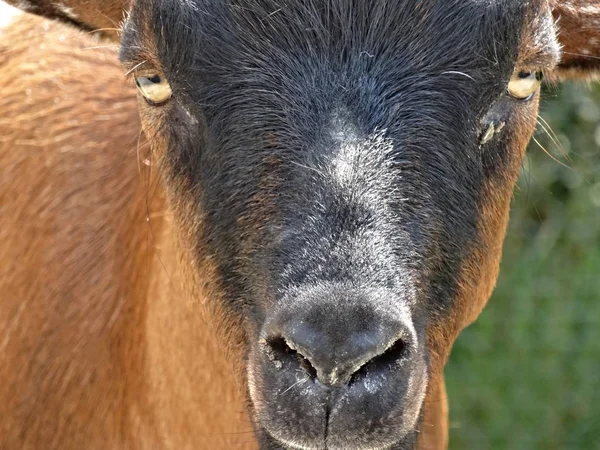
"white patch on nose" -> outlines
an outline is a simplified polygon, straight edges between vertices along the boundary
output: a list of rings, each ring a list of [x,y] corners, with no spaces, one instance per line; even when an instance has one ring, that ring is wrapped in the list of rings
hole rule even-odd
[[[336,147],[325,171],[329,173],[333,181],[347,194],[351,194],[353,200],[368,207],[385,207],[385,199],[390,193],[386,188],[389,183],[392,163],[390,157],[394,148],[393,140],[386,136],[386,130],[375,131],[366,136],[361,136],[358,128],[341,109],[332,116],[331,135],[333,142]]]
[[[344,112],[340,110],[335,112],[332,118],[332,125],[331,134],[334,141],[340,145],[339,149],[331,161],[331,171],[335,180],[343,186],[351,182],[353,173],[356,171],[356,154],[359,140],[357,129],[351,122],[346,119]]]
[[[6,27],[15,20],[16,17],[22,14],[22,11],[4,3],[0,3],[0,34],[2,29]],[[21,2],[24,4],[19,3],[19,8],[26,10],[32,6],[27,2]]]
[[[332,120],[332,124],[331,135],[335,143],[340,145],[339,149],[331,161],[331,170],[335,179],[343,185],[347,184],[352,179],[352,175],[356,170],[356,164],[355,157],[359,143],[358,130],[345,116],[343,111],[339,110],[334,113]]]
[[[380,132],[375,132],[364,139],[360,139],[354,134],[347,133],[339,141],[339,146],[338,150],[331,160],[331,170],[335,178],[341,185],[350,187],[369,172],[384,168],[379,165],[385,165],[384,158],[393,148],[392,140],[384,137],[385,131]]]
[[[351,182],[353,174],[356,170],[355,166],[355,162],[352,157],[355,146],[346,143],[342,144],[339,152],[332,160],[331,167],[336,181],[343,186],[347,185]]]
[[[332,129],[331,133],[334,140],[343,142],[349,140],[354,141],[358,140],[357,128],[347,119],[347,115],[344,110],[338,110],[333,114],[332,121]]]

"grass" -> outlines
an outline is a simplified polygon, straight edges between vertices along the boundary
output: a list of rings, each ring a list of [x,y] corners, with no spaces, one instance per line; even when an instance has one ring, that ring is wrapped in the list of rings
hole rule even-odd
[[[510,223],[498,285],[489,303],[476,324],[465,330],[457,342],[446,372],[450,403],[451,449],[572,450],[600,450],[600,89],[586,88],[568,84],[559,92],[546,93],[541,113],[556,133],[566,157],[545,133],[538,132],[538,141],[569,167],[565,167],[551,159],[534,143],[530,146],[521,179],[515,192]]]

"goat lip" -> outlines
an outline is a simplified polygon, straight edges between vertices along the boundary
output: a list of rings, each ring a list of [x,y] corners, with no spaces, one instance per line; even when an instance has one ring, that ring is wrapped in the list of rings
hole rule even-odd
[[[313,428],[307,435],[300,432],[274,428],[272,423],[259,423],[260,433],[267,438],[268,444],[261,446],[264,450],[274,448],[282,450],[404,450],[413,448],[417,424],[410,428],[406,428],[402,423],[407,425],[413,421],[407,417],[397,418],[394,422],[399,421],[394,425],[398,425],[395,433],[389,434],[389,427],[384,427],[384,433],[374,433],[370,430],[365,429],[365,434],[359,433],[349,437],[347,424],[339,423],[329,424],[329,414],[326,413],[325,420],[327,424],[317,432]]]
[[[269,443],[260,447],[263,449],[274,448],[271,446],[276,445],[278,449],[283,450],[367,450],[402,450],[414,448],[414,436],[411,434],[395,442],[384,444],[375,444],[371,445],[367,444],[358,445],[354,447],[350,447],[347,445],[341,445],[329,444],[328,442],[318,443],[314,443],[311,445],[306,445],[278,439],[272,436],[270,433],[266,432],[269,437]]]

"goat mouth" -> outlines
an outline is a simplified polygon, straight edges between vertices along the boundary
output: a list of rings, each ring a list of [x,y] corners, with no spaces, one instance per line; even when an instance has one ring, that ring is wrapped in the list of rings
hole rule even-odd
[[[389,444],[373,444],[375,445],[364,444],[355,446],[343,445],[331,445],[325,440],[322,444],[302,445],[300,439],[296,442],[277,439],[265,431],[268,436],[267,442],[260,446],[262,450],[410,450],[414,449],[416,438],[416,431],[411,432],[404,438]]]
[[[339,429],[334,434],[330,433],[331,427],[329,421],[331,408],[327,408],[325,425],[320,438],[311,439],[301,434],[295,435],[291,433],[283,437],[277,433],[272,433],[265,424],[257,423],[257,434],[260,438],[260,450],[414,450],[416,444],[422,416],[420,413],[413,428],[404,430],[400,435],[384,437],[376,434],[372,436],[366,434],[347,438]],[[352,430],[348,429],[348,434],[352,434]]]

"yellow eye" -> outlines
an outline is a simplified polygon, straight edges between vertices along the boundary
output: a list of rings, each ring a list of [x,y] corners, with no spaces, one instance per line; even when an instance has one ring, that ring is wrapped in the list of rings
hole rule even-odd
[[[158,72],[150,70],[141,70],[135,73],[135,78],[136,86],[147,102],[153,105],[159,105],[164,103],[171,98],[172,94],[171,88],[165,77],[159,74]]]
[[[508,85],[508,93],[513,97],[520,100],[529,100],[537,91],[541,84],[542,77],[542,73],[537,71],[521,71],[515,70]]]

